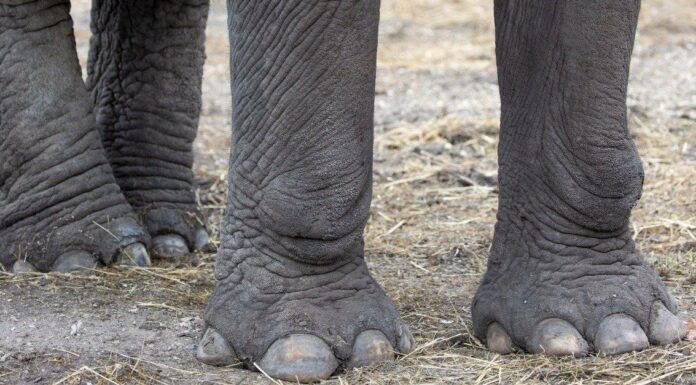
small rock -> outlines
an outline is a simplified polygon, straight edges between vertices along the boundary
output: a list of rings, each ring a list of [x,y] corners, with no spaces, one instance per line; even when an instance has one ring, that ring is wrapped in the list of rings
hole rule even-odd
[[[72,325],[71,328],[70,334],[73,336],[75,336],[78,334],[80,327],[81,329],[82,323],[79,319],[77,323]]]
[[[439,155],[446,151],[446,146],[442,144],[423,144],[418,146],[417,146],[412,150],[416,153],[419,154],[424,153],[428,153],[434,155]]]

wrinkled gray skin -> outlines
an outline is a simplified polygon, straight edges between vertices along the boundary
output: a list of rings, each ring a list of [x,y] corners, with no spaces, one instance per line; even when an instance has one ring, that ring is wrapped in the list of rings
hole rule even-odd
[[[119,258],[126,263],[149,265],[148,245],[156,255],[184,255],[196,246],[196,237],[205,238],[197,217],[192,176],[192,143],[195,137],[201,102],[200,88],[203,62],[204,29],[208,6],[205,0],[178,5],[178,1],[142,1],[94,0],[91,47],[86,88],[81,76],[67,0],[1,0],[0,5],[0,185],[0,260],[7,269],[17,260],[28,262],[39,271],[60,270],[110,263]]]
[[[205,363],[222,365],[241,360],[251,367],[256,362],[269,376],[307,382],[330,376],[337,367],[368,365],[411,351],[415,343],[393,304],[370,275],[363,260],[363,230],[368,217],[371,194],[373,108],[379,1],[373,0],[228,0],[233,96],[233,125],[228,204],[215,273],[218,281],[205,313],[206,327],[197,355]],[[627,226],[630,212],[640,195],[644,172],[626,125],[626,86],[640,2],[619,0],[595,2],[568,0],[555,2],[496,0],[496,53],[502,106],[499,154],[500,202],[489,266],[472,306],[475,334],[497,352],[523,351],[581,355],[593,350],[609,355],[677,341],[683,333],[674,302],[655,273],[636,251]],[[91,48],[86,88],[81,78],[67,0],[0,0],[0,261],[7,270],[67,270],[120,259],[143,265],[150,263],[145,246],[158,255],[181,255],[206,242],[194,204],[191,145],[198,121],[207,2],[94,0]]]

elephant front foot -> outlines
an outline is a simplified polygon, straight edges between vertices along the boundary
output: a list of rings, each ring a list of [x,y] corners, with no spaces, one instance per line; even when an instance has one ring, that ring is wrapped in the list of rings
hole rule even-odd
[[[521,219],[520,226],[512,226],[499,222],[487,272],[472,303],[472,313],[476,335],[494,352],[504,354],[519,350],[535,353],[582,356],[594,350],[602,356],[641,350],[651,345],[664,345],[678,342],[685,334],[685,326],[676,316],[676,304],[657,275],[635,250],[629,231],[599,234],[569,235],[540,229],[545,226],[530,215]]]
[[[207,328],[199,344],[197,356],[204,363],[223,366],[240,360],[249,368],[257,367],[271,377],[291,381],[309,382],[328,378],[339,367],[356,367],[394,360],[395,352],[409,353],[415,345],[408,328],[400,319],[398,310],[370,275],[362,257],[328,265],[313,265],[286,259],[281,261],[257,252],[241,257],[246,251],[236,251],[237,256],[228,259],[222,249],[217,269],[218,275],[223,269],[228,271],[219,280],[205,314]]]
[[[152,236],[151,251],[153,256],[161,258],[176,258],[185,256],[196,250],[205,251],[209,248],[209,235],[205,229],[194,205],[177,205],[182,207],[168,205],[162,206],[156,205],[155,208],[149,207],[139,210],[144,224],[148,232]]]
[[[44,184],[33,190],[28,189],[13,197],[11,201],[0,209],[0,261],[4,267],[15,273],[58,271],[63,273],[115,263],[139,266],[150,266],[150,259],[147,248],[150,238],[141,225],[111,176],[108,165],[102,164],[90,165],[89,162],[100,162],[99,151],[88,151],[66,162],[63,168],[49,168],[43,175]],[[19,177],[14,187],[21,189],[26,186],[23,181],[31,180],[32,174],[28,172]],[[66,178],[65,174],[74,174]]]
[[[10,272],[15,274],[34,273],[45,271],[53,271],[61,273],[69,273],[84,269],[90,269],[99,267],[102,263],[102,260],[92,247],[83,247],[78,250],[73,250],[67,251],[59,255],[52,264],[39,270],[34,264],[24,259],[17,259],[12,265]],[[142,242],[136,242],[124,247],[117,252],[116,261],[125,266],[136,266],[145,267],[150,266],[151,262],[147,249]],[[39,261],[36,265],[42,265]]]

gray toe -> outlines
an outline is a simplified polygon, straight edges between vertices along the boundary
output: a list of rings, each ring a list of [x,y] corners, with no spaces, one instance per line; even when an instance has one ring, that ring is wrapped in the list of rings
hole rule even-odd
[[[210,242],[209,235],[207,231],[202,228],[196,229],[194,245],[196,250],[206,252],[210,252],[213,248]]]
[[[328,378],[338,367],[338,362],[329,346],[319,337],[306,334],[295,334],[281,338],[273,343],[259,362],[260,368],[271,377],[288,381],[311,382]]]
[[[687,334],[686,325],[667,309],[662,302],[657,301],[652,305],[651,318],[651,322],[648,337],[651,344],[658,345],[666,345],[678,342]]]
[[[495,322],[489,326],[487,331],[487,335],[486,339],[488,348],[492,352],[500,354],[511,354],[514,350],[512,341],[508,334],[499,323]]]
[[[91,254],[84,251],[74,251],[65,253],[58,257],[52,266],[52,270],[62,273],[66,273],[82,269],[89,269],[97,267],[97,263],[95,259]]]
[[[167,234],[165,235],[159,235],[152,238],[152,251],[153,255],[164,258],[180,257],[189,254],[189,248],[184,238],[176,234]]]
[[[408,327],[404,324],[400,324],[398,327],[397,338],[397,348],[399,352],[403,354],[407,354],[413,351],[415,347],[415,341],[413,336]]]
[[[203,336],[199,342],[196,353],[196,358],[200,361],[206,364],[216,366],[224,366],[232,364],[236,362],[237,358],[233,350],[227,342],[225,338],[214,329],[212,327],[208,327]]]
[[[22,260],[18,260],[13,264],[12,271],[14,274],[33,273],[38,272],[38,270],[30,263],[26,261]]]
[[[569,355],[578,357],[586,355],[588,350],[588,344],[573,325],[566,321],[558,318],[550,318],[542,321],[537,325],[533,333],[532,338],[529,343],[528,350],[533,353],[541,353],[558,356]]]
[[[624,314],[614,314],[605,318],[600,324],[594,339],[594,344],[596,351],[603,355],[612,355],[641,350],[649,346],[648,338],[636,320],[629,316]]]
[[[151,265],[150,257],[145,246],[141,243],[134,243],[124,248],[121,252],[118,259],[121,265],[135,266],[146,267]]]
[[[360,333],[355,340],[351,356],[345,366],[349,368],[372,365],[383,362],[394,360],[394,351],[392,346],[388,339],[381,331],[375,330],[367,330]]]

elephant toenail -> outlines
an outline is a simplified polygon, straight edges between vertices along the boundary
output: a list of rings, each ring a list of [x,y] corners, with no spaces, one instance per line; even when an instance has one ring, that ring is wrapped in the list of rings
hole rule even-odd
[[[271,377],[288,381],[311,382],[326,379],[338,368],[338,362],[329,346],[319,337],[306,334],[294,334],[282,338],[274,342],[268,349],[263,357],[259,362],[259,366],[265,373]]]
[[[132,244],[125,247],[121,252],[119,256],[118,260],[122,265],[135,266],[146,267],[151,265],[150,258],[146,248],[142,243],[137,242]]]
[[[13,264],[12,271],[14,274],[33,273],[38,272],[38,270],[30,263],[26,261],[22,260],[18,260]]]
[[[514,350],[512,341],[508,334],[500,324],[495,322],[488,327],[486,340],[487,344],[489,350],[495,353],[502,354],[511,354]]]
[[[624,314],[614,314],[605,318],[601,322],[595,335],[594,342],[595,349],[602,355],[612,355],[641,350],[649,346],[648,338],[636,320],[629,316]]]
[[[206,364],[216,366],[223,366],[230,365],[236,362],[237,358],[233,350],[227,342],[225,338],[214,329],[209,326],[200,340],[196,352],[196,358],[200,361]]]
[[[650,342],[655,345],[666,345],[680,341],[686,334],[686,325],[667,309],[662,302],[658,301],[653,304],[651,312],[651,322],[648,337]]]
[[[56,259],[51,270],[62,273],[66,273],[82,269],[86,269],[95,268],[97,265],[95,258],[89,253],[82,251],[76,251],[72,252],[68,252],[63,254]]]
[[[215,251],[215,247],[210,243],[210,238],[208,232],[202,228],[196,229],[194,245],[196,250],[201,251],[207,253]]]
[[[558,318],[550,318],[542,321],[537,325],[533,333],[528,350],[533,353],[542,353],[557,356],[570,355],[578,357],[586,355],[588,351],[588,344],[573,325],[566,321]]]
[[[159,235],[152,238],[152,249],[153,255],[164,258],[180,257],[188,254],[189,250],[188,246],[184,238],[176,234],[168,234],[164,235]]]
[[[397,348],[399,352],[403,354],[407,354],[413,351],[415,347],[415,341],[413,336],[408,327],[404,324],[400,324],[398,327],[398,339]]]
[[[351,368],[362,366],[367,366],[383,362],[394,360],[394,351],[392,346],[388,339],[381,331],[375,330],[367,330],[360,333],[356,338],[353,347],[352,353],[350,358],[346,364],[346,367]]]

